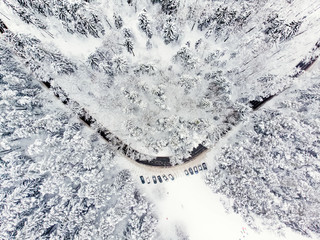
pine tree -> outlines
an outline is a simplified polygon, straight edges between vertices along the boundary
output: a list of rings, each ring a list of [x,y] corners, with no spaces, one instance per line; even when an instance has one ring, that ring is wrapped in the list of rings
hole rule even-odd
[[[124,37],[127,38],[132,38],[133,36],[133,35],[130,29],[126,28],[124,28],[123,31]]]
[[[92,69],[97,70],[99,70],[99,65],[100,61],[99,57],[95,54],[91,54],[88,58],[88,62]]]
[[[70,15],[66,6],[59,6],[57,9],[57,13],[56,13],[59,20],[61,20],[67,22],[71,22],[71,20]]]
[[[134,57],[133,47],[133,43],[131,39],[132,38],[126,38],[125,41],[124,45],[129,53],[133,54]]]
[[[172,42],[177,41],[179,36],[175,25],[171,18],[169,18],[164,25],[163,30],[163,35],[164,41],[167,45],[168,44]]]
[[[120,15],[113,14],[115,15],[113,15],[114,19],[115,26],[117,29],[121,29],[123,25],[123,21]]]
[[[178,10],[179,4],[179,0],[161,0],[161,3],[162,11],[167,14],[170,15],[176,14]]]
[[[146,15],[146,10],[144,9],[142,13],[140,13],[138,18],[139,24],[140,29],[143,31],[144,31],[148,38],[152,38],[153,33],[152,33],[150,25],[150,21],[148,19]]]
[[[4,33],[7,28],[7,27],[1,19],[0,20],[0,33]]]
[[[127,62],[123,57],[119,56],[114,56],[112,60],[112,65],[113,69],[116,74],[126,73],[128,70],[128,66]]]
[[[189,48],[184,47],[180,49],[174,57],[173,56],[174,61],[178,62],[183,66],[188,69],[194,69],[197,63],[197,61],[194,57],[192,53]]]

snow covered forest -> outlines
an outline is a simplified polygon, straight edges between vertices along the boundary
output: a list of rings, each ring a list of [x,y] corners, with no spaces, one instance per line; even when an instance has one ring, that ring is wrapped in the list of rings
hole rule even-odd
[[[105,128],[130,147],[147,156],[170,156],[171,165],[182,164],[182,159],[190,157],[191,150],[201,144],[210,150],[203,157],[209,167],[208,174],[199,175],[202,188],[209,188],[212,194],[220,196],[222,209],[242,217],[244,223],[256,232],[268,229],[281,236],[289,229],[295,232],[297,239],[320,238],[320,64],[317,60],[320,53],[320,3],[316,0],[247,0],[243,1],[155,0],[124,0],[114,1],[92,0],[1,0],[0,6],[0,239],[212,239],[211,230],[202,238],[184,226],[190,224],[170,220],[174,230],[169,237],[163,232],[162,205],[170,191],[164,186],[147,190],[148,185],[142,187],[137,175],[148,174],[147,169],[138,167],[97,134],[97,129]],[[177,189],[185,187],[182,165],[171,170],[177,179],[172,185]],[[97,121],[88,127],[76,117],[84,110]],[[254,104],[267,99],[266,103],[255,109]],[[43,83],[52,86],[51,90],[44,88]],[[242,236],[242,240],[251,238]]]

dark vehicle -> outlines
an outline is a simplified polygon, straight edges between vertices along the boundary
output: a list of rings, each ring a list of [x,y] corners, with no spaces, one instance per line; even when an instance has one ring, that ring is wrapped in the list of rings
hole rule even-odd
[[[140,181],[141,179],[142,184],[145,184],[145,181],[143,176],[140,176]]]
[[[195,167],[193,168],[195,173],[198,174],[198,170],[197,166],[193,166]]]
[[[155,184],[157,184],[157,180],[156,176],[152,176],[153,182]]]
[[[194,173],[192,168],[190,166],[189,171],[192,176]]]
[[[198,165],[199,172],[200,171],[202,171],[203,170],[201,165]]]
[[[206,163],[202,163],[203,170],[207,170],[207,167]]]
[[[168,179],[166,175],[163,175],[162,178],[166,181],[168,181]]]
[[[150,178],[148,177],[147,176],[146,180],[149,185],[150,183]]]
[[[185,175],[187,175],[188,177],[189,173],[187,169],[185,171],[184,169]]]
[[[201,144],[199,144],[198,147],[194,148],[191,153],[191,156],[194,157],[198,156],[199,155],[203,152],[207,150],[207,148]]]
[[[159,174],[157,177],[160,183],[162,183],[163,182],[161,176]]]
[[[174,180],[174,178],[172,174],[169,174],[168,177],[172,180]]]

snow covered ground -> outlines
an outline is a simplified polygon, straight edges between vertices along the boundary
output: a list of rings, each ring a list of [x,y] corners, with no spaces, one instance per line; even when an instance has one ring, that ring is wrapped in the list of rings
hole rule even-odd
[[[284,1],[180,1],[174,0],[152,1],[24,1],[4,0],[0,2],[0,18],[11,31],[0,36],[0,239],[172,239],[209,240],[306,239],[301,233],[318,239],[320,231],[319,194],[320,183],[319,144],[320,127],[320,65],[319,61],[298,78],[291,78],[297,64],[308,55],[319,39],[320,27],[320,4],[318,0]],[[186,155],[191,148],[205,140],[212,150],[185,165],[164,169],[142,166],[118,154],[92,130],[79,123],[73,112],[57,101],[52,93],[42,89],[39,83],[42,79],[57,84],[91,113],[102,124],[138,150],[156,155]],[[138,177],[172,173],[176,180],[159,184],[142,185]],[[256,112],[252,112],[248,105],[248,101],[282,92]],[[184,176],[183,169],[205,161],[210,170],[191,176]],[[224,125],[241,122],[220,140],[219,131]]]
[[[291,232],[293,230],[285,229],[286,236],[280,236],[273,232],[265,230],[258,232],[251,229],[238,214],[233,213],[230,209],[227,211],[222,203],[224,201],[226,206],[230,205],[230,200],[221,195],[215,194],[205,185],[203,175],[199,175],[186,177],[181,177],[172,182],[164,184],[160,186],[152,185],[142,187],[142,190],[146,192],[148,197],[154,202],[156,211],[159,219],[159,224],[158,228],[162,239],[191,239],[195,239],[208,240],[213,239],[236,240],[270,240],[268,239],[282,240],[286,239],[299,240],[310,239],[299,234]]]
[[[203,172],[190,176],[185,176],[183,170],[197,163],[191,163],[186,166],[179,166],[173,169],[161,169],[157,170],[143,169],[132,163],[128,163],[127,159],[122,158],[117,160],[121,166],[126,166],[133,174],[141,192],[145,193],[146,198],[154,204],[155,214],[159,220],[157,228],[158,234],[157,239],[166,239],[174,240],[178,239],[203,240],[219,239],[232,240],[267,240],[271,239],[280,240],[290,239],[295,240],[304,240],[311,239],[295,232],[288,228],[281,229],[281,231],[268,230],[264,224],[262,224],[263,220],[256,216],[254,220],[258,229],[252,229],[240,215],[233,212],[231,207],[233,200],[221,194],[213,193],[205,182],[207,172]],[[142,185],[138,177],[140,175],[146,176],[167,174],[169,173],[173,174],[176,180],[167,182],[154,184],[146,184]],[[215,164],[212,160],[216,154],[220,154],[216,151],[212,151],[200,159],[209,165],[209,172]]]

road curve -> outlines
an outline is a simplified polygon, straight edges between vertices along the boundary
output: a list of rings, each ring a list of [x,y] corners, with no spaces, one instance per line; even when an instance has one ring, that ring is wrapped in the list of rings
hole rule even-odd
[[[138,151],[134,149],[124,142],[110,131],[98,124],[96,119],[90,115],[86,109],[80,108],[81,109],[76,111],[79,118],[81,120],[90,127],[94,128],[101,137],[109,143],[110,143],[119,151],[126,156],[135,161],[141,164],[152,166],[161,167],[169,167],[174,166],[170,160],[170,156],[154,156],[143,154]],[[75,101],[70,99],[67,95],[61,88],[56,86],[52,86],[50,82],[44,81],[40,82],[48,89],[52,90],[55,96],[65,105],[69,105],[73,110],[78,109],[79,104]],[[190,157],[182,159],[182,162],[185,163],[190,161],[209,149],[201,144],[200,144],[190,152]]]
[[[48,81],[40,81],[44,87],[53,91],[54,95],[65,105],[67,105],[78,115],[79,119],[92,128],[106,141],[117,150],[130,159],[140,164],[156,167],[166,168],[175,166],[179,164],[173,164],[170,160],[170,156],[153,156],[141,153],[134,149],[124,142],[114,134],[97,122],[95,118],[91,116],[87,110],[81,107],[79,103],[69,98],[67,94],[58,86],[54,86]],[[320,49],[320,39],[307,57],[298,63],[295,67],[295,73],[289,77],[295,78],[299,77],[305,71],[318,59],[319,55],[315,52]],[[182,159],[183,164],[189,162],[208,150],[204,145],[200,144],[192,150],[189,157]],[[253,100],[248,103],[251,108],[255,111],[262,107],[264,104],[284,91],[270,96],[262,96],[262,101],[257,101]],[[221,137],[227,134],[234,126],[238,124],[237,122],[231,123],[226,122],[227,126],[222,130]],[[9,30],[0,18],[0,35]]]

